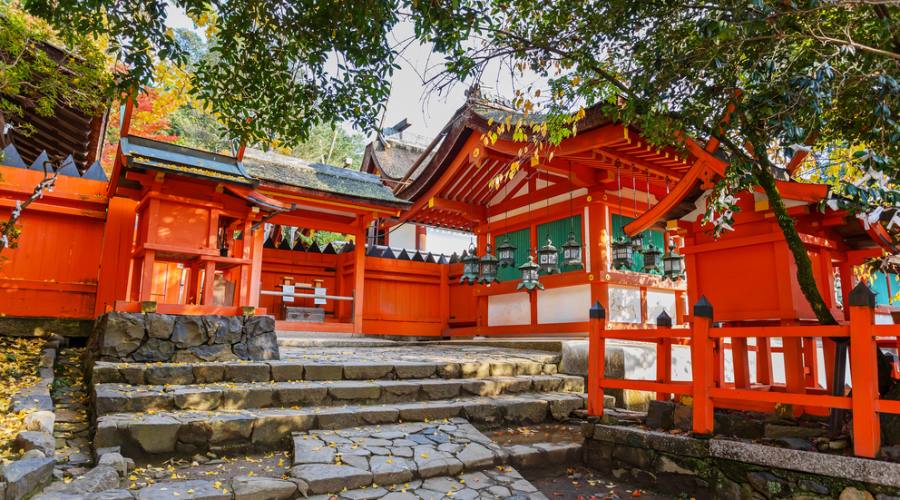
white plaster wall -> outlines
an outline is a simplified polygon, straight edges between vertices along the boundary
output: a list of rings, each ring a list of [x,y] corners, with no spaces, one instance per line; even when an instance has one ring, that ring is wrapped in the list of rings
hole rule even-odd
[[[416,250],[415,233],[415,224],[403,224],[392,229],[389,238],[389,246],[398,249]]]
[[[541,290],[537,291],[537,315],[539,324],[552,323],[585,322],[589,320],[588,313],[590,306],[590,284]]]
[[[529,294],[525,293],[512,293],[510,294],[495,295],[488,297],[488,326],[526,325],[530,324],[531,315]]]
[[[674,292],[648,290],[647,295],[648,322],[652,324],[656,324],[656,319],[663,310],[672,318],[673,325],[677,323],[676,318],[676,296]]]
[[[474,237],[472,233],[444,229],[426,226],[425,251],[437,254],[444,254],[449,255],[455,252],[459,254],[464,250],[468,249],[470,242],[474,241]]]
[[[609,286],[609,301],[608,320],[612,322],[631,323],[641,323],[641,308],[640,289],[635,287]]]

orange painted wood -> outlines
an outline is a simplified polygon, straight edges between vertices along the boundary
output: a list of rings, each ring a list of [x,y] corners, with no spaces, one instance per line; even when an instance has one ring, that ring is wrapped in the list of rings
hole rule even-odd
[[[323,323],[299,322],[276,320],[276,331],[295,332],[326,333],[354,333],[354,324],[346,322],[327,322]]]
[[[826,395],[798,394],[790,394],[760,390],[745,390],[713,388],[710,392],[711,397],[716,401],[716,406],[719,406],[719,400],[738,400],[773,403],[789,403],[794,405],[843,409],[851,409],[851,398]]]
[[[661,383],[654,381],[626,379],[612,379],[604,378],[600,380],[600,385],[605,388],[618,389],[626,389],[662,393],[670,393],[689,396],[693,394],[692,382],[679,382]]]
[[[587,402],[588,414],[594,416],[602,416],[604,407],[604,393],[601,385],[601,381],[604,377],[605,371],[605,340],[603,334],[606,318],[591,318],[589,321],[589,332],[588,375],[588,398]]]
[[[805,337],[849,337],[849,325],[788,325],[786,326],[745,326],[713,328],[710,332],[710,337],[717,338],[780,337],[788,338]]]
[[[881,440],[880,422],[875,404],[879,394],[878,388],[876,349],[873,326],[874,316],[872,308],[861,306],[850,306],[850,362],[852,390],[853,434],[854,453],[861,457],[874,458],[880,450]]]
[[[737,389],[746,389],[750,387],[749,352],[746,338],[733,338],[731,351],[733,359],[734,384]]]
[[[900,414],[900,401],[888,400],[879,399],[875,401],[875,408],[877,412],[881,413]]]
[[[100,316],[118,300],[126,300],[128,294],[131,263],[131,258],[136,212],[136,201],[121,197],[114,197],[109,201],[107,221],[104,228],[96,303],[94,316]]]
[[[213,306],[190,304],[161,304],[157,303],[157,312],[163,314],[190,315],[221,315],[238,316],[243,315],[242,308],[234,306]],[[140,302],[134,301],[117,301],[113,306],[113,311],[126,312],[141,312],[141,306]],[[257,308],[253,313],[257,315],[264,315],[268,313],[265,308]]]
[[[698,434],[712,434],[714,427],[713,413],[714,409],[713,402],[710,396],[710,392],[714,387],[714,370],[717,362],[713,342],[709,335],[710,327],[712,322],[711,318],[695,317],[692,330],[692,342],[691,357],[692,365],[693,431]]]
[[[771,384],[773,380],[772,361],[770,347],[771,346],[769,337],[764,337],[758,336],[756,339],[756,349],[757,383],[766,385]]]
[[[1,256],[8,259],[0,267],[0,315],[15,317],[54,317],[84,319],[93,319],[97,306],[96,301],[107,198],[105,194],[106,183],[64,176],[57,178],[55,188],[23,211],[18,223],[21,230],[17,248],[4,250]],[[0,220],[7,220],[16,202],[26,199],[43,177],[43,172],[0,166]]]
[[[365,285],[365,248],[363,242],[366,242],[366,229],[368,224],[369,218],[365,216],[361,216],[357,222],[358,226],[356,237],[357,246],[354,251],[354,267],[353,294],[354,298],[353,305],[353,314],[352,318],[354,325],[354,333],[359,334],[363,332]]]
[[[804,392],[806,384],[803,361],[803,356],[801,343],[801,339],[796,337],[782,338],[783,346],[783,352],[786,386],[788,392],[793,392],[797,393]]]

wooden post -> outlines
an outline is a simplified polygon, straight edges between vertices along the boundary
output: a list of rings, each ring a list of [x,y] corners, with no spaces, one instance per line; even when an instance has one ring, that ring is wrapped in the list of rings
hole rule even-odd
[[[709,435],[714,431],[714,408],[709,392],[713,388],[714,372],[717,368],[717,358],[713,343],[708,334],[713,320],[713,307],[703,295],[693,307],[693,320],[691,352],[693,387],[693,431],[698,434]]]
[[[731,338],[731,348],[733,360],[734,382],[736,389],[746,389],[750,388],[749,358],[748,342],[745,336],[740,338]]]
[[[365,253],[366,231],[369,219],[366,215],[358,218],[358,226],[356,237],[356,245],[354,251],[354,285],[353,294],[354,298],[352,311],[353,332],[357,334],[363,333],[363,311],[365,266]]]
[[[849,298],[850,326],[850,355],[852,391],[853,434],[854,452],[859,457],[874,458],[879,452],[881,443],[880,420],[875,408],[879,395],[878,387],[877,346],[873,334],[875,294],[861,281],[851,292]]]
[[[600,302],[596,301],[589,311],[589,344],[588,367],[588,414],[592,416],[603,416],[604,397],[602,381],[605,375],[605,344],[604,333],[606,320],[605,315],[605,310]]]
[[[773,377],[770,342],[769,337],[757,337],[756,342],[757,354],[756,358],[757,374],[757,383],[764,385],[771,385]]]
[[[145,250],[142,255],[140,274],[140,281],[137,301],[147,301],[151,300],[152,288],[154,274],[155,254],[155,250]]]
[[[657,357],[656,361],[657,365],[657,382],[662,383],[671,383],[672,339],[659,339],[657,342]],[[658,329],[670,330],[672,326],[672,319],[664,309],[656,319],[656,325]],[[671,399],[672,393],[656,392],[656,400],[667,401]]]
[[[250,235],[245,236],[245,238],[252,238],[252,244],[250,250],[250,255],[252,262],[250,267],[248,293],[246,297],[246,303],[240,305],[245,306],[259,307],[263,255],[265,239],[265,235],[264,226],[260,225],[255,231],[250,230]],[[268,311],[269,314],[274,314],[274,311]]]
[[[439,264],[440,272],[439,293],[441,330],[446,333],[449,328],[450,310],[449,272],[449,264]]]
[[[127,300],[129,296],[129,280],[137,202],[128,198],[114,197],[109,200],[108,210],[103,239],[97,293],[94,314],[98,316],[103,314],[114,305],[116,300]]]
[[[803,361],[803,355],[800,338],[795,337],[793,338],[782,338],[786,385],[787,392],[799,393],[804,392],[805,386],[805,381]]]
[[[205,263],[205,267],[202,296],[202,305],[213,305],[215,274],[216,265],[215,261],[208,261]]]

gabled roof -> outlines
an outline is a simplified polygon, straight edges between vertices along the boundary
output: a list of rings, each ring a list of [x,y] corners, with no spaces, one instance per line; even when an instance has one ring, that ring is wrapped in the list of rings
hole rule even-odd
[[[266,152],[247,148],[242,162],[249,175],[265,183],[285,185],[325,193],[329,193],[354,199],[404,207],[407,203],[397,198],[378,176],[371,174],[319,163],[310,163],[301,159],[272,152]]]
[[[254,185],[256,182],[254,178],[248,175],[240,161],[232,157],[228,156],[135,136],[126,136],[121,139],[120,146],[128,168],[143,168],[208,179],[246,185]]]
[[[386,135],[380,134],[365,147],[361,171],[374,174],[384,179],[386,184],[392,188],[413,181],[422,171],[422,167],[433,153],[423,141],[416,139],[408,139],[402,133],[393,135]],[[425,161],[419,162],[420,158]]]

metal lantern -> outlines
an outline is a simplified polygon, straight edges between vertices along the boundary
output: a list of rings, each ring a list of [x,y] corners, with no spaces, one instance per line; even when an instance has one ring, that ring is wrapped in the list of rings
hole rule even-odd
[[[632,255],[632,247],[631,242],[628,238],[623,236],[614,240],[612,244],[613,260],[613,267],[620,270],[623,269],[628,270],[633,266]]]
[[[534,256],[529,255],[527,262],[518,267],[522,274],[520,283],[517,286],[517,290],[524,288],[530,291],[536,288],[540,289],[544,289],[543,285],[539,280],[539,272],[540,266],[534,262]]]
[[[644,262],[643,270],[648,273],[658,273],[658,269],[660,264],[660,258],[663,252],[653,244],[649,242],[647,249],[643,252]]]
[[[630,242],[633,253],[642,253],[644,249],[643,248],[644,239],[643,234],[639,233],[633,236],[632,235]]]
[[[479,260],[480,266],[480,275],[479,282],[482,284],[490,284],[498,281],[497,276],[498,262],[498,258],[493,255],[491,245],[488,243],[486,247],[486,254]]]
[[[664,275],[669,279],[674,281],[684,277],[684,256],[677,253],[674,245],[670,246],[670,251],[663,259],[663,263]]]
[[[559,273],[558,261],[559,253],[557,248],[553,245],[548,233],[547,244],[538,250],[538,259],[540,270],[545,274]]]
[[[570,232],[566,243],[562,246],[563,252],[563,263],[568,266],[577,267],[582,267],[582,251],[581,244],[577,241],[573,232]]]
[[[498,262],[500,267],[515,266],[515,253],[517,248],[509,242],[509,238],[505,237],[504,241],[499,245],[497,247],[497,252]]]
[[[479,278],[479,260],[475,253],[475,247],[471,245],[468,253],[464,250],[460,260],[464,266],[462,275],[460,278],[460,283],[467,283],[471,285],[475,284]]]

